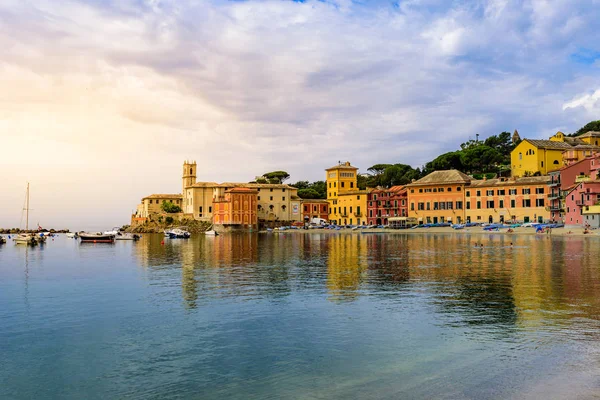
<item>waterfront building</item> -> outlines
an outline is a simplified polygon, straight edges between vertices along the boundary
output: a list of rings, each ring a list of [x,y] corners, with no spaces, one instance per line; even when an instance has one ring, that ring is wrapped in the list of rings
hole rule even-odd
[[[407,189],[403,186],[394,186],[388,189],[380,188],[371,190],[367,195],[367,223],[370,225],[388,225],[388,219],[395,217],[408,217],[407,194]]]
[[[549,176],[534,176],[532,177],[487,179],[479,180],[471,180],[470,184],[465,187],[465,216],[467,222],[505,223],[528,222],[542,222],[550,220],[550,214],[548,206]]]
[[[357,183],[357,173],[358,169],[350,164],[350,162],[340,162],[326,171],[327,199],[329,203],[329,221],[334,224],[341,225],[366,225],[367,221],[365,214],[367,207],[367,190],[359,190]]]
[[[422,178],[405,186],[408,191],[408,216],[416,218],[419,223],[461,223],[465,221],[464,197],[464,188],[471,183],[471,179],[468,175],[456,170],[445,170],[433,172]]]
[[[565,226],[580,226],[584,225],[584,212],[591,217],[596,215],[598,213],[597,206],[600,200],[600,181],[593,181],[588,177],[577,184],[567,192],[565,203],[566,208],[565,217]]]
[[[213,223],[216,230],[254,229],[258,229],[257,205],[258,207],[257,199],[258,191],[254,189],[248,188],[237,187],[225,190],[224,188],[220,187],[215,190],[215,196],[213,201],[214,209]]]
[[[563,190],[561,186],[561,170],[549,172],[550,183],[549,181],[549,188],[550,192],[548,197],[550,217],[551,221],[560,222],[564,221],[564,201]]]
[[[312,221],[313,218],[318,218],[327,221],[329,220],[329,202],[324,199],[306,199],[301,201],[301,206],[303,221],[308,222]]]
[[[171,203],[180,207],[182,207],[182,194],[153,194],[142,198],[141,203],[137,207],[135,217],[144,219],[148,218],[153,214],[159,214],[164,213],[161,207],[163,201]]]
[[[550,216],[547,201],[549,190],[548,186],[549,176],[541,176],[517,178],[503,178],[476,180],[459,171],[453,170],[436,171],[406,186],[408,190],[408,217],[416,218],[419,223],[444,223],[483,222],[487,223],[512,222],[542,222],[548,220]]]

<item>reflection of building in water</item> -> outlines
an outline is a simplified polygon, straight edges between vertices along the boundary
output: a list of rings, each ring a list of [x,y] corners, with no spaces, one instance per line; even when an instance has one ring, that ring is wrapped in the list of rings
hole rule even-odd
[[[336,299],[349,298],[357,296],[357,291],[367,269],[367,240],[362,240],[361,235],[357,234],[342,234],[340,235],[332,235],[328,242],[327,281],[327,286],[330,292]]]
[[[379,278],[373,282],[378,284],[395,283],[408,281],[410,277],[409,262],[408,264],[409,244],[410,242],[406,236],[397,236],[392,240],[384,235],[366,235],[361,239],[367,241],[368,255],[367,261],[370,273],[371,273]]]

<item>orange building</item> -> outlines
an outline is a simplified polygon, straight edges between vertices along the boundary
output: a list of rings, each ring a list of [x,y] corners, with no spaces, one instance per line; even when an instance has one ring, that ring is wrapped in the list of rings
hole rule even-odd
[[[329,217],[329,202],[324,199],[309,199],[305,200],[302,200],[301,205],[303,221],[308,222],[312,221],[313,218],[319,218],[328,221]]]
[[[412,183],[405,186],[408,191],[408,201],[409,205],[408,216],[416,218],[419,223],[463,223],[465,220],[465,214],[464,203],[465,199],[464,192],[465,186],[470,185],[471,179],[468,175],[456,170],[446,170],[444,171],[436,171]]]
[[[215,191],[215,195],[213,199],[214,210],[213,211],[213,220],[216,230],[254,229],[258,229],[257,207],[258,201],[257,199],[258,191],[253,189],[247,188],[237,187],[226,190],[218,187]]]

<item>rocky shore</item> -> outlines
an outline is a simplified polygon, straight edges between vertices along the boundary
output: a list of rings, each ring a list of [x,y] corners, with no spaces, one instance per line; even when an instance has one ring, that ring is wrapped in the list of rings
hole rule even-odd
[[[135,227],[127,227],[124,232],[135,233],[163,233],[167,229],[178,227],[185,227],[186,230],[193,234],[197,233],[201,233],[211,229],[212,225],[211,223],[203,221],[198,221],[191,219],[183,219],[170,224],[164,222],[152,221],[147,221],[143,224]]]

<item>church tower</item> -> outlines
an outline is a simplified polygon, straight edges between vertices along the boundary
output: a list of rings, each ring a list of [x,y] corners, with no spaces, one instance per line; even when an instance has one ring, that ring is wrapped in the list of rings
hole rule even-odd
[[[185,160],[183,165],[182,184],[182,196],[186,197],[185,196],[185,188],[194,185],[196,182],[196,170],[197,166],[196,161],[189,161]]]

